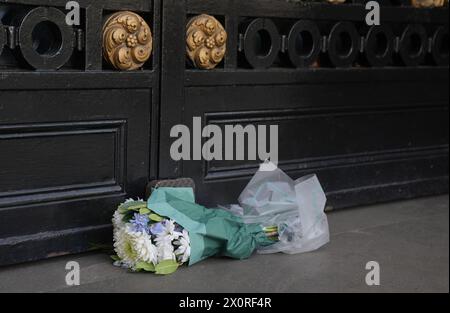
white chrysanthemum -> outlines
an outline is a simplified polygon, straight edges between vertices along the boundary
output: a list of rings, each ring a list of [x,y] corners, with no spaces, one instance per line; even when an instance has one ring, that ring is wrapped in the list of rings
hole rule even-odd
[[[138,197],[137,200],[135,200],[131,198],[125,200],[124,204],[126,204],[132,202],[137,202],[142,201],[144,200]]]
[[[182,236],[180,236],[178,240],[174,242],[178,247],[175,252],[175,254],[177,257],[179,262],[184,263],[188,261],[190,257],[191,251],[190,240],[189,235],[187,230],[183,230]]]
[[[118,211],[120,210],[116,210],[113,216],[113,217],[112,221],[113,225],[115,231],[121,229],[119,228],[123,228],[125,226],[125,222],[123,220],[123,215]]]
[[[114,236],[115,242],[114,244],[115,250],[119,258],[125,263],[129,264],[132,266],[139,262],[144,262],[156,264],[158,259],[158,252],[157,248],[153,244],[151,238],[147,233],[143,232],[134,232],[129,225],[127,225],[115,232]]]
[[[138,258],[143,261],[148,263],[152,263],[156,265],[158,261],[158,252],[156,247],[152,242],[151,238],[147,233],[143,232],[141,232],[136,238],[135,236],[134,247],[134,248],[138,255]]]
[[[133,238],[127,230],[128,226],[115,230],[114,235],[114,245],[115,251],[120,259],[124,262],[134,264],[137,262],[137,255],[134,250],[131,242]]]
[[[158,263],[165,260],[176,260],[176,257],[174,251],[174,247],[172,244],[172,240],[168,240],[167,237],[160,237],[156,239],[156,243],[158,254]]]
[[[172,220],[164,220],[162,224],[164,228],[163,232],[159,233],[157,237],[156,241],[169,242],[171,243],[174,240],[178,239],[182,234],[179,232],[174,229],[176,229],[175,222]]]

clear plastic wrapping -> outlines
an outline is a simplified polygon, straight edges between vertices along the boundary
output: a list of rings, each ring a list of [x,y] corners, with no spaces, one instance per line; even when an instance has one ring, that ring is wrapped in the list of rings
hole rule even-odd
[[[242,217],[245,223],[259,223],[265,226],[278,226],[279,232],[279,242],[270,246],[259,248],[258,252],[263,254],[283,252],[289,254],[301,253],[315,250],[329,242],[329,230],[327,217],[324,211],[326,203],[326,196],[316,175],[306,176],[294,181],[280,169],[270,162],[263,164],[239,197],[239,205],[233,205],[227,208],[233,213]]]

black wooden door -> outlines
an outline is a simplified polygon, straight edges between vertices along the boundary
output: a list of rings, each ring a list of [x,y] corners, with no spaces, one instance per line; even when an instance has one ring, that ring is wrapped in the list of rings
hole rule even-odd
[[[159,2],[147,0],[132,1],[108,0],[80,0],[81,12],[81,25],[72,27],[70,40],[75,42],[70,59],[59,69],[45,70],[33,68],[17,55],[19,50],[27,47],[4,47],[0,60],[0,265],[88,250],[96,244],[111,242],[111,216],[117,205],[127,197],[143,197],[145,186],[149,179],[156,176],[156,145],[150,142],[157,140],[159,85]],[[113,12],[130,10],[143,16],[153,32],[153,55],[142,69],[129,72],[119,72],[102,61],[102,30],[104,19]],[[0,10],[5,33],[14,22],[15,17],[39,8],[43,8],[45,18],[49,12],[65,12],[66,1],[33,0],[29,1],[0,1]],[[59,48],[62,44],[53,35],[52,30],[41,28],[33,42],[37,48],[49,41],[49,46],[55,44]]]
[[[394,35],[386,34],[391,60],[375,55],[375,48],[358,41],[368,37],[368,27],[363,25],[366,12],[363,5],[350,3],[336,6],[325,3],[295,3],[287,1],[265,0],[234,1],[230,0],[168,0],[163,2],[162,17],[162,60],[160,177],[190,176],[196,178],[199,200],[210,205],[235,203],[239,194],[257,168],[257,161],[172,161],[168,149],[175,139],[169,137],[171,128],[178,124],[191,125],[193,116],[201,117],[204,125],[243,124],[279,124],[279,151],[280,167],[294,178],[311,173],[317,173],[329,197],[329,205],[337,208],[448,191],[448,49],[441,53],[447,57],[439,64],[426,58],[411,61],[412,47],[403,42],[402,36],[413,23],[423,25],[431,39],[437,28],[442,27],[448,31],[448,9],[423,10],[407,7],[382,6],[382,21]],[[208,14],[220,21],[228,32],[227,53],[223,62],[214,69],[206,70],[196,69],[185,61],[186,25],[191,18],[201,14]],[[300,62],[294,49],[294,57],[289,60],[290,38],[296,24],[306,21],[317,25],[319,36],[310,47],[317,57],[314,63],[303,56]],[[338,55],[347,43],[332,34],[349,27],[357,31],[347,31],[352,47],[348,56]],[[251,27],[260,27],[266,34],[258,39]],[[260,40],[256,48],[246,43]]]
[[[46,22],[33,31],[33,19],[24,25],[24,17],[35,9],[35,18],[46,17],[61,21],[67,0],[0,0],[0,265],[88,250],[92,244],[111,241],[111,215],[117,204],[127,197],[143,196],[147,180],[189,176],[196,180],[199,201],[209,205],[233,203],[259,164],[253,161],[173,161],[170,154],[172,127],[179,124],[191,125],[193,116],[201,117],[203,124],[279,125],[280,166],[294,177],[317,172],[329,197],[331,206],[342,207],[444,192],[448,192],[448,46],[448,9],[423,10],[389,5],[382,8],[383,20],[387,26],[381,29],[384,36],[379,41],[379,31],[363,26],[365,11],[359,0],[339,6],[322,3],[297,3],[280,0],[134,0],[80,0],[81,24],[58,31]],[[106,18],[119,11],[137,12],[150,26],[153,36],[153,54],[141,69],[128,72],[116,70],[102,60],[102,31]],[[228,35],[226,56],[215,69],[196,70],[186,59],[186,33],[188,21],[199,14],[209,14],[222,23]],[[296,45],[301,36],[304,44]],[[300,36],[305,29],[310,35]]]

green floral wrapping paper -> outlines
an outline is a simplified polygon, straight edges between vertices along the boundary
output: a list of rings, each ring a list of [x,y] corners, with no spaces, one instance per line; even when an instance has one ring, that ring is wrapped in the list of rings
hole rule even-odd
[[[274,244],[277,240],[276,229],[264,228],[259,224],[245,224],[240,217],[235,215],[228,211],[221,209],[208,209],[195,203],[194,191],[190,188],[158,188],[152,194],[148,202],[149,209],[176,222],[189,232],[191,247],[191,252],[189,265],[192,265],[212,256],[225,256],[237,259],[244,259],[250,257],[257,248]]]

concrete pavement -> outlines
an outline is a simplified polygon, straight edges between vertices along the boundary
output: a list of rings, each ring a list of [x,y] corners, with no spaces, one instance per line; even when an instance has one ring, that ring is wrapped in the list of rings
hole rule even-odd
[[[256,255],[246,261],[236,261],[223,258],[211,259],[189,268],[183,267],[174,275],[163,277],[150,274],[132,274],[112,266],[108,255],[100,253],[92,253],[63,257],[32,263],[0,268],[0,292],[200,292],[222,292],[226,293],[243,292],[449,292],[449,196],[440,196],[364,207],[328,213],[331,232],[331,243],[315,252],[298,255]],[[66,271],[65,266],[67,261],[78,261],[81,267],[81,285],[77,287],[68,287],[65,282]],[[368,271],[364,268],[369,261],[378,261],[381,269],[381,285],[369,287],[364,280]]]

